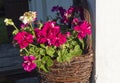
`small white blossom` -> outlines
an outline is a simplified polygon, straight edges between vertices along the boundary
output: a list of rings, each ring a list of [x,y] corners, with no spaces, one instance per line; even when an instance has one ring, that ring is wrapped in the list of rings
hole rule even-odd
[[[24,24],[28,24],[34,22],[36,20],[36,16],[37,16],[36,12],[28,11],[30,12],[25,12],[23,16],[20,16],[19,20],[21,20]]]
[[[12,20],[12,19],[5,18],[5,20],[4,21],[6,25],[14,25],[13,21]]]

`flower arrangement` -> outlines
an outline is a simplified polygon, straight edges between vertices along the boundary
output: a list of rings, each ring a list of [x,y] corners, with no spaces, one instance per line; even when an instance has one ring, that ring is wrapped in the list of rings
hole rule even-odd
[[[23,64],[22,65],[24,69],[24,70],[29,72],[36,68],[36,67],[45,71],[46,72],[48,72],[50,68],[54,63],[54,59],[55,60],[61,63],[64,62],[70,62],[70,61],[73,57],[82,55],[84,53],[85,45],[85,37],[86,39],[87,35],[91,35],[91,26],[87,21],[83,20],[81,20],[80,14],[82,9],[72,6],[68,9],[67,10],[60,6],[55,6],[52,8],[52,12],[56,12],[56,15],[52,20],[48,20],[48,21],[44,23],[40,23],[38,27],[35,27],[34,25],[34,21],[35,23],[37,17],[37,13],[32,11],[26,12],[19,18],[22,23],[22,24],[19,29],[15,26],[14,22],[10,19],[7,18],[3,21],[7,24],[5,25],[12,25],[15,29],[13,32],[13,39],[20,49],[20,53],[22,56],[24,60]]]

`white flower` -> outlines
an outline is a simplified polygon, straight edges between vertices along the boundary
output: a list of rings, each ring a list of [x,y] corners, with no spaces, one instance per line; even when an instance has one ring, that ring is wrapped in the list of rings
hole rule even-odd
[[[20,16],[19,20],[21,20],[24,24],[28,24],[34,22],[36,19],[36,15],[37,17],[36,12],[28,11],[30,12],[25,12],[23,16]]]
[[[5,18],[5,20],[4,21],[6,25],[14,25],[13,21],[12,20],[12,19]]]

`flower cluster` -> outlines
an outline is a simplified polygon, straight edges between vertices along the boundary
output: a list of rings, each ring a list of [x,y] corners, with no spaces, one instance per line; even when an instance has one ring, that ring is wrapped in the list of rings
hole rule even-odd
[[[63,35],[60,31],[60,27],[55,25],[55,22],[51,21],[50,22],[46,22],[41,30],[40,30],[37,28],[35,29],[35,33],[37,38],[37,42],[40,44],[46,44],[51,46],[51,45],[59,47],[57,46],[59,46],[65,43],[66,42],[66,38],[65,35]]]
[[[29,72],[31,72],[35,67],[36,69],[36,63],[35,65],[34,60],[36,60],[35,56],[31,55],[27,56],[25,56],[23,57],[24,61],[25,62],[21,65],[25,68],[23,69]]]
[[[69,23],[70,24],[72,20],[71,19],[75,18],[75,15],[78,19],[79,14],[80,16],[81,8],[72,6],[69,8],[67,10],[62,7],[57,5],[56,7],[55,5],[52,9],[52,12],[56,12],[57,14],[57,18],[60,18],[60,22],[63,23]]]
[[[86,21],[84,21],[80,23],[74,27],[74,30],[78,32],[78,38],[80,39],[84,39],[82,38],[86,37],[86,35],[90,35],[91,33],[91,25]]]
[[[33,42],[33,38],[32,34],[29,33],[25,31],[20,31],[22,32],[19,32],[15,35],[14,40],[16,40],[18,44],[19,44],[21,49],[26,47]]]
[[[87,36],[87,35],[91,35],[91,26],[87,21],[83,20],[79,17],[81,15],[79,15],[81,11],[80,8],[71,7],[67,10],[63,8],[60,6],[54,6],[52,9],[53,12],[57,12],[57,16],[58,16],[56,21],[53,19],[54,20],[50,20],[40,25],[39,27],[35,27],[34,24],[35,21],[37,16],[36,12],[28,11],[30,12],[25,12],[20,18],[21,22],[22,20],[21,28],[19,29],[15,26],[14,22],[10,19],[5,19],[6,26],[7,25],[12,25],[15,29],[13,32],[14,40],[18,45],[20,49],[20,53],[23,57],[24,61],[22,65],[24,68],[24,70],[29,72],[36,68],[36,67],[41,69],[45,71],[46,72],[48,72],[50,68],[54,63],[54,60],[56,60],[59,62],[63,62],[68,61],[68,62],[74,57],[83,54],[84,52],[85,45],[84,40]],[[61,24],[57,22],[57,20],[60,20],[62,24],[63,23],[61,27]]]

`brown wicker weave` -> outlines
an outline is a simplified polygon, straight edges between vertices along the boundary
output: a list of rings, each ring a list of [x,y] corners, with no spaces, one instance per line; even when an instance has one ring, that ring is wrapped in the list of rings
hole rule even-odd
[[[54,66],[52,66],[51,71],[47,73],[43,72],[44,71],[39,71],[41,75],[41,82],[39,83],[89,83],[89,79],[91,74],[92,68],[93,57],[93,53],[92,51],[88,53],[87,54],[76,57],[72,59],[70,63],[61,63],[55,62]]]

